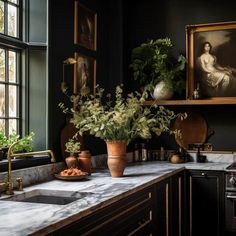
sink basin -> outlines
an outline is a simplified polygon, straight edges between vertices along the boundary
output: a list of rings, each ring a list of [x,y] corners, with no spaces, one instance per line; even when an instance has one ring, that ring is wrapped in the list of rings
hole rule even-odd
[[[22,193],[22,194],[15,195],[11,197],[4,199],[6,201],[17,201],[22,202],[41,203],[48,204],[65,205],[77,200],[78,200],[91,195],[94,193],[84,192],[63,191],[55,190],[40,189],[36,189],[31,191]]]

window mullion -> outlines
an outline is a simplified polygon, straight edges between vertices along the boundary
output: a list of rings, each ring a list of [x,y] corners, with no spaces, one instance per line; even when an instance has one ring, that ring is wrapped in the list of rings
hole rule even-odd
[[[7,83],[6,84],[5,90],[6,89],[5,96],[5,100],[6,108],[5,106],[6,118],[10,119],[9,118],[9,72],[8,68],[9,62],[8,63],[9,58],[9,54],[8,50],[5,50],[5,79]]]
[[[7,35],[8,35],[8,5],[6,1],[4,1],[4,34]]]
[[[17,95],[17,118],[18,116],[17,125],[17,132],[22,134],[22,124],[21,126],[22,118],[22,92],[20,88],[22,88],[22,79],[20,67],[21,62],[20,57],[21,59],[22,53],[20,52],[16,54],[16,83],[18,84]]]

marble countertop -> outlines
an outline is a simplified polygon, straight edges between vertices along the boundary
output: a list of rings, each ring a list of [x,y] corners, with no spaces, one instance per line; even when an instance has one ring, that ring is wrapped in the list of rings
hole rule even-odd
[[[44,204],[8,201],[2,196],[0,200],[0,206],[1,210],[0,217],[0,236],[20,236],[32,234],[37,232],[37,235],[45,235],[45,234],[62,227],[90,213],[114,202],[134,192],[150,185],[158,182],[184,169],[211,170],[224,171],[230,163],[198,163],[192,162],[180,164],[173,164],[166,162],[148,162],[146,163],[138,163],[134,165],[126,167],[123,177],[117,178],[112,178],[107,170],[100,170],[93,173],[87,180],[81,181],[70,181],[54,180],[24,188],[24,192],[28,192],[32,190],[39,189],[59,190],[66,191],[71,191],[71,195],[78,193],[86,193],[87,196],[66,205],[60,205]],[[16,192],[14,194],[19,194],[23,192]]]

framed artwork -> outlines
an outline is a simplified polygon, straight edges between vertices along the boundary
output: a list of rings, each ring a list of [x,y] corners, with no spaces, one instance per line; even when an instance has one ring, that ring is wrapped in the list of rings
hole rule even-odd
[[[96,61],[94,58],[77,53],[74,54],[75,58],[77,62],[74,66],[75,66],[74,75],[74,93],[80,93],[85,95],[88,94],[95,94],[96,78]]]
[[[88,49],[96,51],[97,47],[96,43],[97,41],[97,16],[96,12],[93,11],[81,4],[77,1],[75,1],[74,8],[74,44],[78,44]]]
[[[202,98],[213,99],[220,99],[232,97],[232,98],[236,97],[236,61],[235,57],[236,53],[236,22],[222,22],[222,23],[191,25],[186,26],[186,38],[187,72],[187,99],[193,99],[193,95],[194,89],[199,88]]]

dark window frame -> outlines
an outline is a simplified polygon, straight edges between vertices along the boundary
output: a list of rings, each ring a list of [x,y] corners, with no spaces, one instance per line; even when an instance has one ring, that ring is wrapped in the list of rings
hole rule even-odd
[[[0,1],[4,3],[4,13],[7,13],[7,14],[4,14],[4,33],[0,33],[0,35],[2,35],[15,39],[22,39],[22,14],[23,16],[22,11],[23,13],[22,8],[23,0],[18,0],[18,3],[14,3],[8,0],[0,0]],[[16,7],[17,11],[18,20],[17,23],[17,36],[15,37],[8,34],[8,12],[8,8],[6,8],[10,5]]]
[[[20,50],[14,49],[11,47],[2,46],[0,42],[0,48],[4,50],[5,50],[5,81],[0,81],[0,85],[1,84],[5,85],[5,116],[0,118],[5,120],[5,130],[6,134],[9,134],[9,124],[8,124],[11,119],[15,119],[18,123],[17,128],[17,133],[21,134],[22,130],[21,119],[21,93],[21,72],[21,52]],[[9,86],[12,86],[10,85],[16,86],[17,90],[17,112],[16,116],[13,117],[9,116],[9,110],[8,112],[9,104]],[[9,81],[9,70],[8,72],[9,64],[9,52],[12,51],[16,53],[16,82],[13,82]]]
[[[28,122],[26,114],[21,114],[28,111],[29,107],[23,108],[22,99],[22,95],[24,92],[26,102],[27,104],[29,94],[28,87],[29,80],[28,77],[29,75],[27,70],[26,73],[25,78],[22,78],[22,68],[24,67],[28,68],[27,64],[29,63],[28,58],[28,54],[29,50],[37,49],[38,50],[47,50],[47,44],[39,42],[40,43],[34,43],[28,42],[29,33],[28,22],[29,18],[29,14],[28,10],[29,0],[18,0],[19,6],[18,10],[19,18],[18,27],[19,33],[18,37],[14,37],[0,33],[0,47],[4,47],[13,50],[18,50],[20,54],[19,59],[19,79],[21,84],[20,87],[24,84],[26,88],[23,93],[22,88],[19,89],[19,96],[20,100],[19,109],[19,115],[20,119],[19,126],[19,134],[22,135],[28,131]],[[51,163],[50,158],[43,155],[40,157],[35,157],[12,160],[12,170],[18,169],[47,164]],[[1,172],[7,171],[8,167],[8,163],[6,159],[2,160],[0,158],[0,166]],[[23,115],[26,120],[26,124],[23,125],[22,121]],[[25,6],[25,11],[23,14],[23,6]],[[10,2],[7,0],[1,0],[4,2]],[[23,54],[26,57],[23,61]],[[13,5],[15,3],[9,3]],[[4,27],[4,31],[6,30]]]

